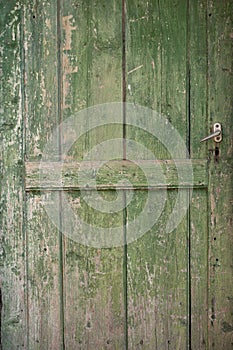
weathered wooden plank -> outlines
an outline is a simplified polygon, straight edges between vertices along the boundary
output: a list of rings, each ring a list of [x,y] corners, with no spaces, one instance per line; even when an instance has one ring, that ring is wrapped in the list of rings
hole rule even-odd
[[[230,349],[233,343],[232,296],[233,287],[232,272],[232,251],[233,245],[232,234],[233,230],[232,219],[232,161],[233,151],[232,136],[233,132],[232,115],[232,58],[233,54],[232,47],[232,25],[233,5],[231,1],[225,1],[221,2],[215,1],[208,1],[208,56],[209,70],[208,74],[209,92],[208,100],[209,118],[209,128],[216,122],[221,122],[223,130],[223,140],[219,145],[219,155],[218,149],[214,149],[211,157],[210,172],[210,196],[208,212],[210,229],[209,271],[210,281],[209,310],[210,328],[209,326],[210,336],[209,347],[213,349]]]
[[[28,160],[33,160],[37,161],[41,159],[45,146],[53,130],[58,124],[59,120],[58,113],[58,90],[57,63],[57,31],[56,26],[57,18],[57,6],[55,0],[50,0],[44,7],[41,1],[29,1],[25,7],[25,63],[26,69],[25,76],[26,98],[26,111],[27,115],[26,124],[26,155]]]
[[[189,1],[189,11],[187,19],[188,32],[187,39],[187,92],[189,96],[187,100],[187,106],[189,118],[189,152],[191,158],[207,158],[209,154],[207,149],[209,145],[200,144],[200,139],[208,134],[207,99],[208,88],[207,87],[207,22],[207,6],[206,1],[199,0],[197,1]],[[193,193],[190,208],[189,218],[190,222],[189,231],[190,277],[189,281],[190,295],[190,348],[194,350],[207,349],[208,345],[208,280],[208,269],[207,265],[208,257],[208,200],[207,192],[196,189]]]
[[[59,196],[56,192],[44,194],[32,193],[27,193],[27,205],[28,209],[27,220],[27,227],[28,237],[27,242],[28,288],[28,302],[29,324],[28,335],[29,333],[29,348],[38,349],[58,349],[62,348],[62,342],[60,316],[60,298],[61,288],[60,284],[59,253],[59,236],[58,231],[45,211],[44,204],[47,200],[55,201],[59,201]]]
[[[187,274],[188,270],[187,261],[186,215],[183,219],[178,228],[174,230],[170,233],[166,233],[167,218],[171,214],[177,195],[176,189],[168,192],[168,198],[167,203],[161,216],[155,223],[151,230],[142,237],[128,246],[128,318],[129,340],[129,349],[141,348],[150,349],[166,349],[170,348],[186,349],[186,337],[187,331],[188,318],[187,311]],[[145,193],[141,192],[141,195],[137,192],[134,196],[134,202],[127,208],[128,222],[134,219],[139,214],[143,207]],[[159,203],[162,193],[153,191],[154,201]],[[147,223],[141,222],[142,228]]]
[[[26,162],[26,191],[47,189],[57,190],[86,189],[88,190],[96,187],[99,189],[123,189],[142,188],[146,189],[161,188],[193,187],[204,188],[207,186],[207,160],[184,160],[163,160],[155,161],[151,160],[119,161],[115,160],[104,163],[103,161],[75,162],[70,163],[54,162],[45,162],[42,164],[38,162]]]
[[[91,349],[98,348],[123,348],[124,340],[124,308],[122,277],[123,262],[122,247],[105,249],[98,249],[89,247],[82,244],[85,240],[86,230],[81,224],[79,227],[78,237],[85,237],[82,239],[70,239],[65,237],[65,317],[65,342],[69,348],[76,348],[80,349],[85,348]],[[122,227],[122,210],[117,213],[108,214],[102,213],[97,210],[91,210],[80,193],[76,192],[69,195],[69,202],[75,215],[80,216],[84,222],[90,225],[98,231],[99,227],[104,228],[106,236],[109,236],[107,244],[111,241],[111,229],[114,227]],[[104,198],[110,202],[115,199],[115,194],[110,191],[106,191]],[[75,230],[75,226],[71,234],[75,234]],[[123,235],[118,241],[123,240]],[[94,197],[91,193],[89,197]]]
[[[208,101],[207,94],[208,90],[207,85],[207,72],[208,68],[207,55],[208,51],[207,46],[207,22],[206,15],[207,8],[206,1],[202,0],[196,1],[189,1],[189,12],[187,22],[188,29],[187,46],[187,88],[189,96],[187,102],[188,106],[190,132],[189,130],[189,152],[191,158],[208,158],[208,142],[206,145],[200,143],[200,139],[206,136],[209,131],[207,127],[208,120],[207,99]]]
[[[129,348],[161,349],[172,348],[177,349],[186,348],[189,341],[188,326],[188,294],[187,281],[189,277],[187,236],[188,228],[188,217],[184,217],[178,228],[163,237],[162,233],[165,229],[177,192],[168,192],[169,199],[163,210],[163,219],[138,241],[128,246],[128,296],[129,312],[128,316],[129,330]],[[188,120],[186,104],[187,93],[186,88],[186,81],[187,73],[186,69],[187,1],[178,2],[164,1],[153,2],[135,1],[127,1],[127,15],[128,21],[126,46],[127,50],[126,58],[128,75],[127,80],[128,91],[127,100],[149,107],[164,115],[179,133],[186,143],[187,135]],[[172,157],[165,145],[154,138],[146,136],[143,130],[127,127],[127,136],[143,144],[149,151],[154,153],[157,159],[168,159]],[[136,193],[137,203],[126,209],[128,218],[137,215],[138,208],[143,206],[143,191],[140,198],[140,193]],[[189,194],[184,190],[182,194],[183,205],[187,204]],[[142,158],[147,159],[147,155],[143,154]],[[145,124],[150,120],[145,119]],[[157,195],[155,190],[153,196]]]
[[[208,209],[208,192],[197,189],[193,193],[190,208],[190,245],[189,249],[190,259],[190,299],[191,331],[190,338],[191,348],[196,350],[207,349],[208,347],[208,271],[208,217],[207,213]]]
[[[166,107],[162,101],[164,92],[162,86],[166,86],[166,75],[168,72],[162,69],[162,65],[164,65],[164,58],[167,54],[164,54],[165,44],[162,45],[163,22],[164,18],[160,20],[161,13],[159,3],[146,2],[140,1],[126,1],[127,13],[126,50],[126,72],[127,102],[132,102],[150,108],[159,113],[165,113],[166,118]],[[130,126],[126,126],[126,132],[127,138],[130,138],[142,144],[156,155],[156,159],[169,159],[171,156],[164,145],[148,133],[145,135],[144,130]],[[149,110],[148,115],[144,120],[145,126],[147,123],[147,118],[153,118],[153,115],[149,116]],[[145,154],[140,157],[145,157]]]
[[[169,0],[163,2],[159,1],[159,21],[161,34],[160,41],[161,71],[160,89],[161,93],[161,113],[171,122],[173,127],[177,129],[184,142],[188,139],[187,131],[188,127],[188,119],[186,103],[188,91],[187,90],[187,69],[186,65],[187,57],[187,16],[188,6],[187,1],[180,1],[176,3]]]
[[[58,195],[54,192],[46,195],[35,193],[27,193],[27,262],[28,296],[28,349],[57,349],[62,348],[63,339],[62,312],[62,296],[60,242],[59,232],[45,212],[44,202],[49,199],[59,201]],[[26,2],[25,11],[25,27],[24,31],[25,41],[25,69],[26,123],[26,157],[29,161],[40,160],[46,143],[54,127],[59,124],[58,107],[57,48],[57,1],[51,0],[45,2],[39,1]],[[59,159],[57,154],[54,159]]]
[[[23,121],[22,104],[23,106],[21,72],[22,66],[22,7],[17,0],[8,2],[1,1],[0,22],[0,75],[1,79],[0,90],[0,131],[1,135],[0,142],[1,176],[0,187],[0,236],[1,242],[0,259],[1,279],[0,283],[1,295],[1,308],[0,312],[1,322],[1,344],[0,346],[3,350],[12,349],[26,348],[27,344],[26,339],[27,334],[26,329],[26,323],[27,305],[25,295],[25,268],[24,261],[25,251],[24,247],[25,243],[24,228],[24,199],[23,184],[22,180],[24,172],[23,167]]]
[[[181,136],[186,141],[186,60],[186,13],[187,3],[174,4],[170,1],[164,2],[158,2],[126,1],[127,5],[127,35],[126,42],[127,52],[126,56],[127,68],[127,102],[133,102],[148,107],[161,114],[171,122],[174,127],[178,130]],[[169,159],[171,155],[162,143],[149,135],[137,128],[127,127],[127,136],[140,142],[154,152],[157,158],[164,159]],[[148,120],[145,120],[145,126]]]
[[[62,73],[63,89],[62,116],[64,121],[77,112],[92,105],[115,101],[121,101],[122,96],[121,63],[122,48],[121,31],[121,2],[104,0],[84,1],[68,1],[63,2],[62,17]],[[123,248],[99,249],[86,246],[76,239],[76,241],[64,236],[64,281],[65,303],[64,315],[65,323],[65,347],[69,349],[124,348],[124,308],[122,270],[123,256]],[[68,193],[68,199],[74,213],[78,213],[84,221],[97,228],[101,226],[111,235],[111,227],[115,225],[122,227],[122,211],[113,215],[94,211],[82,199],[82,195],[77,191]],[[68,154],[70,161],[81,161],[86,153],[96,145],[107,140],[122,136],[122,127],[108,126],[89,131],[88,118],[82,126],[88,131],[73,145]],[[111,202],[115,198],[115,194],[108,190],[104,194],[100,191],[100,195]],[[79,236],[85,237],[86,233],[82,224],[79,228]],[[67,229],[64,217],[63,225],[64,233]],[[122,198],[123,203],[122,193],[118,195]],[[66,139],[70,135],[64,135]],[[90,197],[94,196],[90,192]]]

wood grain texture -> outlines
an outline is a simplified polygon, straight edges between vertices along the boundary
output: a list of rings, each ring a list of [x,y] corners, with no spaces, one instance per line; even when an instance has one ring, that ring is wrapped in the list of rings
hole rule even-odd
[[[26,158],[32,160],[40,160],[42,156],[44,148],[52,131],[58,124],[58,96],[57,57],[57,37],[56,20],[57,6],[55,0],[47,1],[46,7],[39,1],[28,2],[25,8],[25,40],[24,44],[25,50],[25,65],[26,69],[25,76],[26,106],[27,119],[26,120]]]
[[[210,335],[209,347],[212,349],[231,349],[233,345],[232,294],[233,289],[232,278],[232,245],[233,241],[232,236],[233,229],[232,216],[232,166],[233,146],[232,133],[233,135],[232,120],[232,42],[233,38],[232,23],[232,17],[233,11],[232,2],[228,1],[219,2],[217,1],[208,1],[208,61],[209,65],[208,76],[209,92],[208,96],[209,128],[215,122],[222,122],[223,132],[223,140],[219,146],[220,153],[218,157],[215,149],[211,155],[210,176],[209,220],[210,234],[209,238],[210,242],[209,259],[210,291],[209,301]]]
[[[101,349],[114,348],[114,349],[123,348],[124,344],[124,321],[122,273],[123,255],[122,248],[97,249],[82,245],[82,241],[66,238],[65,241],[65,272],[65,343],[68,348],[87,349],[93,349],[97,347]],[[79,193],[73,193],[69,198],[69,202],[72,207],[73,212],[80,217],[86,223],[97,229],[101,227],[105,228],[105,233],[111,236],[111,227],[122,226],[122,211],[110,215],[91,210]],[[86,233],[85,228],[80,225],[77,237],[85,236]],[[110,201],[114,200],[114,193],[106,192],[104,198]],[[74,227],[72,232],[73,236],[78,229]]]
[[[189,143],[189,152],[191,158],[208,158],[208,144],[200,144],[201,135],[208,135],[208,130],[207,126],[208,118],[208,97],[207,67],[208,63],[207,56],[208,56],[207,39],[207,6],[206,1],[189,1],[189,9],[187,19],[187,81],[186,83],[188,96],[187,101],[187,108],[189,123],[189,131],[188,135]],[[208,192],[197,189],[193,193],[190,206],[189,217],[190,222],[189,229],[190,278],[189,283],[190,303],[189,307],[190,313],[190,345],[191,349],[199,350],[208,348],[208,247]]]
[[[191,158],[207,158],[208,154],[208,143],[203,144],[199,143],[201,138],[209,135],[209,130],[207,126],[208,122],[208,86],[207,77],[208,65],[207,30],[207,6],[206,1],[200,0],[196,1],[189,1],[189,11],[187,19],[188,34],[187,37],[187,83],[186,83],[189,96],[187,100],[187,106],[188,108],[190,129],[189,134],[189,152]]]
[[[63,98],[62,109],[62,119],[66,120],[80,110],[97,104],[122,100],[122,80],[121,61],[122,49],[121,26],[121,1],[96,1],[65,1],[61,12],[62,24],[62,94]],[[110,348],[119,349],[124,347],[124,309],[122,268],[123,260],[123,248],[97,249],[82,245],[78,240],[72,240],[64,235],[64,291],[65,347],[71,349],[105,349]],[[81,216],[83,220],[94,227],[104,227],[111,236],[111,227],[115,225],[122,225],[123,219],[122,211],[113,215],[103,214],[89,207],[82,198],[80,193],[71,191],[68,196],[73,212]],[[122,136],[122,124],[117,127],[108,126],[85,132],[69,151],[68,159],[72,161],[78,161],[82,160],[86,152],[90,151],[95,145],[110,139]],[[114,200],[115,194],[107,191],[103,195],[100,190],[99,194],[109,201]],[[78,235],[85,236],[84,228],[80,225]],[[88,130],[88,117],[83,126]],[[66,230],[65,217],[63,223],[63,229]]]
[[[37,349],[58,349],[62,348],[62,343],[60,315],[60,295],[61,291],[60,280],[59,255],[59,234],[51,219],[49,219],[44,207],[44,203],[49,200],[55,202],[59,202],[59,195],[55,192],[47,194],[29,193],[27,196],[27,225],[28,245],[27,249],[28,281],[28,316],[29,320],[28,325],[28,348]]]
[[[187,1],[97,0],[62,0],[6,2],[0,0],[0,62],[1,90],[0,101],[0,172],[1,278],[0,287],[1,335],[2,349],[153,349],[231,350],[233,343],[232,296],[232,230],[232,165],[233,146],[232,137],[232,74],[233,6],[230,1],[206,0]],[[124,126],[127,121],[127,108],[121,111],[122,124],[100,126],[89,130],[91,123],[87,117],[79,129],[85,131],[64,156],[63,149],[70,136],[65,127],[59,127],[55,144],[40,178],[40,163],[45,147],[54,128],[75,115],[78,123],[78,112],[91,106],[122,100],[150,108],[164,116],[180,134],[187,146],[187,157],[192,160],[194,177],[192,199],[190,183],[178,178],[176,166],[165,144],[138,127]],[[137,164],[127,160],[109,160],[112,155],[110,149],[105,151],[106,165],[98,161],[98,150],[91,159],[85,157],[94,146],[124,136],[145,146],[137,154]],[[211,141],[200,145],[199,140],[208,134],[214,122],[221,122],[223,130],[223,141],[218,145]],[[172,224],[175,216],[171,217],[179,191],[182,201],[177,209],[178,213],[191,204],[177,228],[167,233],[167,223]],[[148,232],[141,234],[148,225],[148,216],[143,217],[133,231],[129,228],[142,211],[147,202],[148,192],[153,200],[146,210],[153,223]],[[100,197],[110,207],[117,198],[127,208],[112,212],[101,212]],[[62,201],[65,195],[72,212],[80,219],[74,225]],[[46,211],[48,202],[58,208],[54,224]],[[109,247],[115,227],[121,227],[117,247]],[[188,161],[178,160],[182,175],[186,174]],[[122,157],[130,156],[130,147],[122,143]],[[85,224],[90,225],[96,235],[90,240]],[[154,114],[148,110],[144,123],[148,126]],[[95,197],[93,180],[97,181],[99,198]],[[100,242],[107,243],[104,249],[91,246]],[[105,237],[97,236],[98,228],[105,229]],[[157,220],[156,211],[162,204],[164,209]],[[130,234],[137,234],[138,239],[126,245],[131,239]],[[80,183],[80,175],[90,184]],[[161,200],[167,188],[165,203]],[[108,122],[107,114],[100,118]],[[151,161],[151,151],[157,161]],[[140,117],[135,111],[135,121]],[[148,191],[148,179],[152,190]]]
[[[203,349],[208,349],[208,321],[209,323],[208,314],[208,214],[207,216],[208,209],[208,192],[204,190],[196,189],[192,196],[190,207],[190,244],[189,248],[190,260],[190,317],[191,315],[190,324],[191,329],[190,340],[191,348],[199,350]]]
[[[187,6],[186,2],[179,2],[174,5],[169,1],[158,2],[126,1],[127,7],[127,30],[126,45],[127,51],[126,55],[127,69],[127,102],[133,102],[151,108],[157,112],[161,113],[171,122],[173,126],[178,128],[180,135],[186,140],[186,60],[186,14]],[[136,137],[137,141],[141,141],[161,159],[167,159],[171,156],[162,143],[150,138],[148,134],[146,141],[142,131],[131,128],[129,129],[126,137]]]
[[[128,246],[127,250],[128,272],[128,301],[129,349],[136,349],[142,348],[149,349],[185,349],[189,341],[188,327],[189,321],[189,314],[188,305],[189,299],[187,281],[189,277],[187,236],[188,232],[188,217],[184,217],[178,228],[169,234],[165,233],[166,224],[172,210],[177,193],[176,191],[171,191],[167,204],[164,209],[162,218],[156,223],[152,229],[139,240]],[[178,131],[186,142],[188,125],[187,120],[186,101],[187,97],[186,86],[186,42],[187,28],[186,24],[187,4],[184,0],[175,4],[169,1],[150,2],[136,1],[127,1],[127,51],[126,58],[128,74],[127,81],[128,91],[127,100],[152,108],[166,117]],[[142,131],[127,128],[127,136],[141,143],[156,155],[156,159],[169,159],[171,155],[160,141],[144,136]],[[129,220],[142,207],[144,194],[137,192],[137,203],[126,209]],[[184,191],[182,195],[184,206],[188,199],[188,193]]]
[[[24,232],[24,203],[23,180],[24,173],[23,162],[23,134],[22,95],[21,64],[22,60],[22,11],[21,7],[17,1],[6,2],[1,1],[0,5],[1,9],[0,16],[0,74],[1,78],[0,91],[0,132],[1,136],[0,143],[1,174],[0,189],[0,235],[1,243],[0,258],[1,280],[0,284],[1,292],[1,345],[3,350],[12,349],[26,348],[26,321],[27,307],[25,295],[25,271],[24,258],[25,254],[24,245],[25,241]]]
[[[28,349],[57,349],[62,348],[62,321],[60,316],[62,312],[62,295],[60,245],[59,229],[55,227],[45,211],[44,202],[48,200],[59,202],[59,195],[55,192],[53,194],[41,195],[37,193],[27,193],[27,257],[28,309]],[[25,6],[25,25],[24,29],[25,35],[25,78],[26,146],[26,153],[25,158],[29,160],[40,160],[46,143],[54,127],[59,124],[58,107],[57,49],[57,4],[55,0],[45,2],[32,1]],[[54,154],[56,161],[60,155]]]
[[[119,161],[115,160],[106,162],[98,161],[64,163],[54,162],[45,162],[41,171],[41,163],[37,162],[26,162],[26,191],[49,190],[59,190],[84,189],[89,190],[96,187],[99,189],[143,189],[166,188],[164,189],[192,187],[205,188],[207,185],[207,161],[203,160],[192,160],[192,164],[187,160],[162,160],[158,161],[150,160],[130,160]],[[191,170],[192,176],[189,175]],[[179,170],[180,178],[178,175]]]
[[[187,340],[188,311],[187,296],[187,255],[186,216],[182,221],[177,229],[168,234],[166,231],[167,219],[171,213],[177,196],[177,191],[168,191],[168,200],[162,215],[155,223],[151,230],[142,237],[128,246],[128,255],[127,259],[128,269],[128,320],[129,342],[129,349],[166,349],[170,348],[185,349]],[[137,193],[134,201],[127,211],[129,223],[142,210],[144,193],[139,194]],[[159,194],[153,193],[155,201],[159,203]],[[146,224],[142,222],[142,227]]]

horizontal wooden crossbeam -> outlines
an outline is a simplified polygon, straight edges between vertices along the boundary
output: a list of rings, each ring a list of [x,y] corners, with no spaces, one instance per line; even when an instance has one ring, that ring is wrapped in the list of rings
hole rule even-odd
[[[193,187],[203,188],[207,187],[208,180],[207,175],[207,160],[192,160],[192,168],[190,168],[190,160],[180,159],[182,160],[137,160],[133,161],[125,160],[116,160],[104,162],[98,161],[72,162],[26,162],[26,191],[51,190],[63,190],[67,191],[76,190],[89,190],[96,189],[100,190],[119,189],[154,189],[165,188],[169,189],[176,188],[189,188]],[[192,170],[193,177],[189,175]]]

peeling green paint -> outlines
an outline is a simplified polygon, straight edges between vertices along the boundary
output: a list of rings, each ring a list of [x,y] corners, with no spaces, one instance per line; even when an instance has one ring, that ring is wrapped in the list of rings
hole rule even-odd
[[[123,1],[126,7],[125,19],[126,23],[126,60],[123,64],[122,3],[114,0],[75,1],[10,1],[1,4],[0,23],[0,74],[1,78],[0,115],[0,190],[1,258],[2,344],[3,350],[20,348],[33,349],[106,349],[110,348],[179,349],[228,349],[232,344],[232,302],[232,248],[232,125],[231,121],[232,59],[232,3],[213,0],[182,1],[178,2],[130,0]],[[161,143],[137,128],[126,128],[126,136],[141,143],[169,166],[162,164],[170,185],[164,210],[156,224],[142,237],[126,247],[99,249],[84,246],[61,234],[48,218],[43,205],[46,199],[56,200],[59,188],[50,188],[39,192],[38,167],[46,143],[54,127],[73,114],[91,105],[122,100],[124,87],[127,101],[149,107],[166,116],[186,141],[194,167],[195,186],[189,211],[180,224],[171,234],[165,234],[167,220],[173,209],[177,194],[177,175],[175,167],[167,161],[172,157]],[[147,192],[139,187],[147,182],[141,169],[128,164],[126,172],[119,161],[110,169],[104,165],[96,176],[98,184],[106,187],[98,192],[108,202],[130,194],[129,190],[115,192],[114,187],[125,175],[138,187],[128,208],[110,216],[89,208],[82,198],[77,183],[77,164],[93,146],[110,138],[122,137],[123,127],[119,125],[93,129],[77,141],[69,151],[64,177],[68,197],[73,209],[88,223],[106,228],[120,226],[124,221],[130,222],[140,213],[147,199]],[[217,163],[213,144],[199,145],[200,138],[209,133],[209,128],[217,121],[223,125],[223,138]],[[153,194],[154,202],[158,202],[162,189],[157,187]],[[127,231],[127,226],[122,231],[122,240]],[[183,188],[184,193],[189,197],[189,189]]]

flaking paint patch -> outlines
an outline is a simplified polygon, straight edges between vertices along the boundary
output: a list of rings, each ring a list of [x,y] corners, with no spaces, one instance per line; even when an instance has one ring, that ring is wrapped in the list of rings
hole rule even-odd
[[[149,20],[149,16],[143,16],[139,18],[134,18],[129,20],[130,23],[139,22],[137,21],[146,20],[148,21]]]
[[[63,65],[64,73],[66,74],[70,74],[78,72],[78,67],[76,66],[77,67],[73,67],[69,64],[71,63],[68,55],[64,54],[63,55]]]
[[[63,108],[69,108],[70,106],[66,101],[69,94],[70,88],[70,75],[78,72],[78,66],[74,67],[72,67],[69,56],[67,53],[63,53],[62,65],[63,69]]]
[[[45,19],[45,23],[48,29],[51,31],[52,27],[51,26],[51,20],[47,18]]]
[[[52,107],[51,96],[48,96],[48,90],[46,89],[45,80],[45,76],[43,73],[41,76],[41,86],[40,84],[41,89],[41,93],[42,97],[43,105],[46,105],[48,108],[49,109]]]
[[[215,202],[215,197],[213,193],[210,194],[211,210],[211,223],[213,228],[215,224],[214,219],[214,213],[216,205]]]
[[[63,50],[71,50],[72,36],[72,31],[73,31],[78,28],[77,27],[72,25],[71,22],[73,15],[67,15],[69,16],[64,16],[62,19],[62,25],[65,32],[65,44],[63,48]]]
[[[70,53],[72,46],[72,31],[76,30],[78,28],[71,23],[73,16],[71,15],[67,16],[62,17],[62,26],[64,30],[65,34],[65,38],[64,42],[62,60],[63,84],[63,97],[62,104],[63,108],[68,108],[71,106],[66,102],[69,94],[70,88],[70,75],[78,72],[78,65],[74,66],[70,60],[74,57],[70,55]]]

